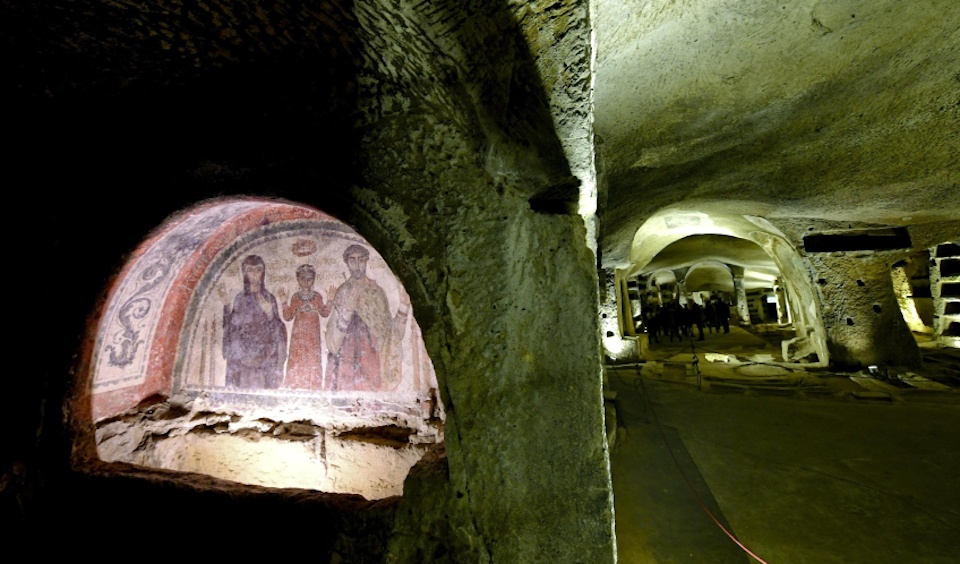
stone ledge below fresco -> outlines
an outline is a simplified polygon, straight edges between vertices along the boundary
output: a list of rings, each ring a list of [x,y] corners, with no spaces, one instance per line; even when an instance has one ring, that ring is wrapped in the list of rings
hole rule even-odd
[[[298,488],[330,493],[359,495],[368,500],[378,500],[402,495],[404,481],[409,471],[429,453],[434,460],[437,448],[442,449],[442,424],[438,418],[399,417],[380,412],[338,423],[328,420],[321,422],[308,419],[266,417],[267,413],[244,413],[199,409],[193,402],[181,403],[164,401],[99,423],[96,434],[97,450],[103,463],[123,462],[146,468],[201,474],[237,483],[272,488]]]

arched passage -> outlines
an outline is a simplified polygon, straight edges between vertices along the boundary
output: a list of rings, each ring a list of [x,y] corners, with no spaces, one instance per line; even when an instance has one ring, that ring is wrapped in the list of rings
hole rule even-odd
[[[715,261],[708,260],[696,263],[687,270],[684,284],[688,291],[695,292],[701,291],[714,292],[725,292],[731,295],[734,291],[733,274],[728,264]]]
[[[666,269],[661,269],[653,272],[647,277],[647,287],[656,297],[657,303],[662,303],[664,299],[671,299],[675,297],[678,282],[676,274],[672,270]],[[664,296],[665,291],[669,296]]]
[[[637,230],[631,247],[630,262],[624,274],[630,276],[661,272],[665,269],[678,271],[685,291],[700,290],[729,292],[732,308],[745,298],[736,293],[746,293],[752,287],[770,289],[775,298],[779,289],[792,318],[795,336],[783,346],[785,361],[813,360],[816,365],[827,365],[829,358],[816,294],[799,253],[792,246],[785,235],[763,218],[733,214],[728,211],[716,212],[671,208],[663,210],[648,220]],[[730,283],[720,281],[725,269],[718,269],[718,263],[730,271]],[[740,304],[739,318],[750,319],[746,304]],[[670,248],[673,252],[663,253]]]
[[[226,199],[202,203],[169,219],[128,258],[91,323],[71,405],[72,423],[78,431],[75,451],[78,464],[121,462],[149,468],[189,472],[244,484],[360,495],[369,500],[400,495],[407,472],[429,452],[442,452],[444,412],[437,393],[436,378],[406,291],[378,252],[353,228],[318,210],[293,203],[260,199]]]

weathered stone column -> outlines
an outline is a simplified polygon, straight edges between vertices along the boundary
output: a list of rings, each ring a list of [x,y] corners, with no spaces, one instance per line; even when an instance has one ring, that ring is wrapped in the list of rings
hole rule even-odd
[[[636,335],[633,318],[634,314],[633,303],[630,294],[629,282],[624,276],[618,276],[617,285],[618,292],[617,299],[620,334],[625,337],[631,337]]]
[[[849,368],[886,364],[912,367],[920,365],[921,357],[919,348],[902,315],[893,287],[891,267],[897,257],[892,253],[865,251],[857,253],[840,252],[806,257],[813,269],[823,308],[822,314],[832,365]]]
[[[685,280],[678,277],[677,288],[678,294],[677,301],[681,307],[685,307],[687,302],[687,296]]]
[[[743,281],[743,269],[731,265],[731,269],[736,300],[736,308],[739,319],[739,324],[743,326],[751,324],[749,311],[749,307]]]
[[[628,297],[625,282],[621,280],[613,269],[606,269],[599,272],[600,278],[603,282],[599,315],[604,353],[607,358],[613,361],[637,360],[637,340],[623,337],[636,334],[632,326],[631,308]]]
[[[617,299],[616,278],[614,270],[610,269],[599,271],[600,278],[603,282],[599,315],[601,320],[601,330],[604,336],[604,342],[606,343],[609,337],[619,336],[620,332]],[[611,351],[606,351],[609,357]]]
[[[613,347],[608,344],[613,340],[620,341],[620,317],[617,313],[617,277],[613,269],[599,270],[600,278],[603,282],[603,290],[600,296],[600,329],[603,333],[604,354],[613,359],[620,350],[613,351]]]
[[[943,320],[944,302],[941,292],[941,288],[942,280],[939,267],[939,263],[936,259],[937,248],[935,247],[929,250],[931,258],[929,267],[930,275],[930,287],[934,312],[933,321],[933,327],[935,339],[941,340],[944,326]]]
[[[774,283],[774,289],[777,302],[776,301],[777,310],[778,324],[782,325],[786,325],[791,322],[791,318],[789,308],[789,301],[786,294],[786,288],[781,283],[778,278]]]

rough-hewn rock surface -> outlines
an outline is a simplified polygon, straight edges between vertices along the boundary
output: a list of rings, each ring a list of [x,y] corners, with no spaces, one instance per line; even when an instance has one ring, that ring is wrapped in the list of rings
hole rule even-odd
[[[51,216],[39,254],[73,276],[42,281],[41,294],[57,291],[60,304],[56,325],[38,324],[58,352],[43,369],[47,383],[29,384],[28,404],[18,411],[28,429],[11,452],[37,490],[18,485],[5,509],[33,524],[90,533],[109,520],[112,536],[195,523],[188,515],[210,515],[189,528],[217,535],[254,529],[309,541],[321,561],[612,561],[614,554],[612,501],[605,440],[595,255],[591,252],[595,195],[582,186],[595,185],[591,144],[589,25],[587,3],[418,2],[401,4],[320,2],[307,6],[245,2],[80,2],[30,6],[3,2],[3,32],[9,65],[4,87],[19,103],[15,178],[60,194],[36,204]],[[170,214],[206,198],[224,194],[276,196],[317,207],[349,223],[378,249],[408,290],[435,368],[447,414],[446,457],[413,470],[401,498],[378,503],[295,490],[268,490],[195,475],[145,471],[117,464],[67,469],[71,429],[60,431],[57,407],[69,385],[70,354],[90,330],[82,321],[100,304],[95,297],[135,245]],[[31,434],[42,422],[37,460]],[[112,517],[126,512],[144,515],[139,522]],[[48,416],[39,417],[39,397],[47,396]]]
[[[685,201],[701,207],[736,199],[737,212],[765,216],[778,225],[779,219],[802,218],[816,231],[821,219],[899,226],[954,220],[960,216],[960,49],[960,6],[950,0],[923,2],[824,2],[813,0],[775,5],[760,2],[663,0],[650,3],[599,1],[593,10],[597,36],[596,125],[609,175],[609,193],[604,222],[603,259],[613,265],[627,260],[633,233],[641,222],[661,208]]]
[[[770,3],[696,0],[536,2],[323,0],[316,2],[73,0],[30,2],[0,0],[1,90],[9,104],[6,187],[19,195],[17,232],[28,257],[15,299],[41,305],[15,333],[40,351],[23,355],[7,412],[17,421],[3,449],[2,514],[36,528],[93,538],[155,538],[162,530],[214,536],[219,558],[276,537],[309,543],[316,559],[338,562],[606,562],[614,560],[612,501],[603,420],[598,268],[642,269],[663,246],[688,235],[735,236],[757,243],[774,260],[797,304],[799,350],[833,354],[843,363],[912,362],[915,350],[892,347],[876,357],[880,323],[897,322],[889,268],[909,253],[960,238],[960,5],[955,0]],[[74,429],[64,427],[60,410],[72,382],[73,354],[91,338],[86,318],[102,304],[104,287],[137,244],[170,215],[207,198],[237,194],[273,196],[312,205],[352,225],[377,248],[406,287],[437,373],[447,417],[446,458],[413,470],[401,498],[385,502],[238,485],[220,480],[116,465],[70,468]],[[855,276],[845,254],[806,255],[803,239],[812,234],[904,228],[912,244],[882,259],[861,261],[867,279]],[[690,253],[677,253],[678,265],[693,262]]]

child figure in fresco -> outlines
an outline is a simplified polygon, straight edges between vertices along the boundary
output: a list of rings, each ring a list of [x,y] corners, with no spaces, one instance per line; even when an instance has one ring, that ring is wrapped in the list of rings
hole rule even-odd
[[[304,264],[297,268],[296,275],[299,288],[287,304],[286,293],[283,289],[277,291],[283,304],[283,320],[293,322],[291,333],[287,365],[283,386],[287,388],[320,390],[322,386],[321,345],[321,335],[320,316],[327,317],[330,312],[330,305],[325,305],[321,294],[312,289],[317,275],[314,267],[308,264]]]

